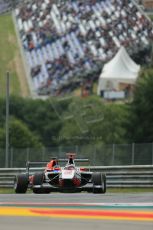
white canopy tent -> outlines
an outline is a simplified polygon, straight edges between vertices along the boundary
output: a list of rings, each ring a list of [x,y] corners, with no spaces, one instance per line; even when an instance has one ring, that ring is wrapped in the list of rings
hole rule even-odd
[[[117,53],[112,60],[111,60],[106,64],[104,66],[101,74],[99,80],[98,87],[97,91],[98,95],[101,95],[101,92],[110,91],[123,91],[123,86],[132,85],[134,85],[136,80],[137,79],[140,68],[140,66],[135,63],[130,57],[126,51],[124,47],[121,47]]]

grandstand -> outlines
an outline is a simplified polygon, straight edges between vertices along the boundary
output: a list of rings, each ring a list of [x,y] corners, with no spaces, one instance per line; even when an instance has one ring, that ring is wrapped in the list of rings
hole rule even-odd
[[[34,89],[39,94],[60,95],[70,91],[82,84],[82,80],[93,80],[95,73],[99,71],[105,63],[113,57],[121,46],[125,47],[130,55],[136,54],[148,48],[153,38],[153,30],[152,23],[132,0],[88,0],[84,1],[80,0],[76,1],[32,0],[24,2],[15,8],[15,13],[16,23],[26,58]]]
[[[8,11],[9,11],[13,8],[12,7],[11,1],[7,0],[0,0],[0,14],[5,13]]]
[[[0,0],[0,14],[6,13],[12,11],[12,9],[13,9],[19,4],[23,2],[25,0]]]

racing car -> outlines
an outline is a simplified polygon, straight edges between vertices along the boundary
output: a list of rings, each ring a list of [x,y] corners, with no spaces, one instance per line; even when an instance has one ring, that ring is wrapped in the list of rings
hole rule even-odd
[[[60,192],[80,192],[84,191],[96,193],[106,193],[106,175],[101,172],[91,172],[90,169],[83,167],[76,167],[75,162],[86,162],[90,160],[86,159],[75,159],[76,154],[72,153],[67,153],[68,159],[61,159],[53,158],[48,162],[27,162],[26,167],[26,173],[22,173],[15,176],[14,187],[15,193],[26,193],[28,188],[32,189],[33,193],[42,194],[53,192],[55,191]],[[31,175],[30,174],[30,166],[36,166],[42,164],[47,164],[43,172],[37,172]],[[60,167],[58,162],[67,161],[66,165],[64,167]]]

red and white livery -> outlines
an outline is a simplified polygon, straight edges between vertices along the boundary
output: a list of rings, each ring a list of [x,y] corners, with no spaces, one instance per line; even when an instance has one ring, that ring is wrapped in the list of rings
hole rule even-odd
[[[79,192],[84,191],[96,193],[106,193],[106,175],[101,172],[91,172],[89,168],[76,167],[75,162],[86,162],[90,160],[86,159],[75,159],[76,153],[67,153],[68,159],[62,159],[52,158],[50,162],[27,162],[26,173],[21,173],[23,174],[16,175],[14,183],[14,189],[16,193],[26,193],[28,188],[32,189],[34,193],[49,193],[54,191],[63,192]],[[30,175],[30,166],[37,166],[45,163],[46,166],[43,172],[41,171]],[[62,162],[67,161],[66,165],[64,167],[60,167],[58,162]]]

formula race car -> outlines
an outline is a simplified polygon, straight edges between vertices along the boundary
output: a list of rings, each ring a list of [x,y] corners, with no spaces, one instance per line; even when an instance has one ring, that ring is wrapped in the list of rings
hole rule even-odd
[[[106,193],[106,175],[100,172],[91,172],[90,169],[75,166],[75,162],[87,162],[89,159],[74,159],[76,154],[72,153],[68,154],[68,159],[60,159],[52,158],[49,163],[45,162],[27,162],[26,167],[26,172],[15,176],[14,185],[14,189],[16,193],[26,193],[27,189],[30,188],[32,189],[34,193],[42,194],[43,193],[48,193],[56,191],[61,192],[80,192],[84,191],[96,193]],[[30,166],[35,166],[46,163],[47,164],[43,172],[34,173],[30,176]],[[64,167],[60,167],[57,163],[61,161],[68,161]]]

